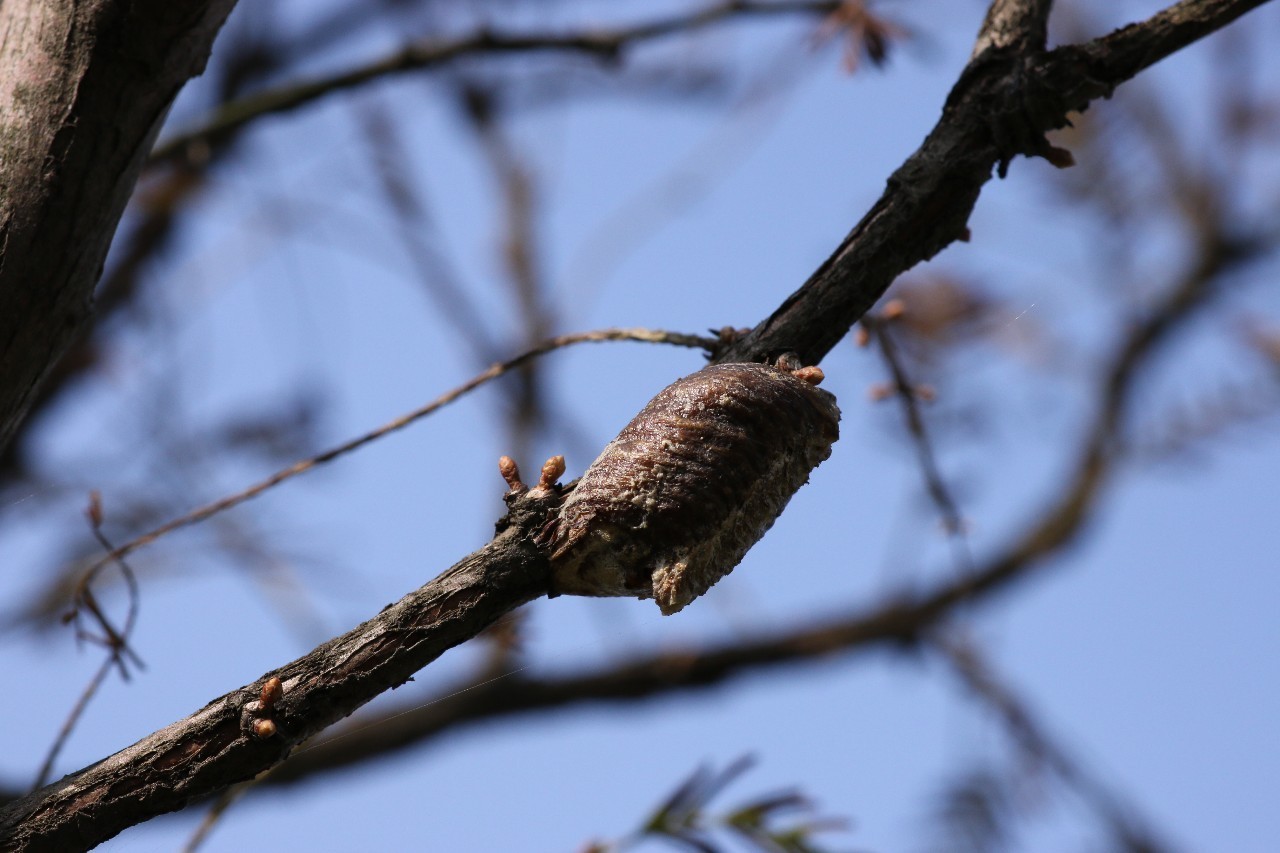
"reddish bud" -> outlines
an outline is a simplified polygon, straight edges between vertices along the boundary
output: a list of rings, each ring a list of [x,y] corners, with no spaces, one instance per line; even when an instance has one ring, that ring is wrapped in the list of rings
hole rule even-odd
[[[523,491],[527,488],[520,479],[520,473],[517,464],[511,457],[504,455],[498,460],[499,471],[504,480],[512,492],[518,492]]]
[[[273,676],[264,683],[261,689],[260,698],[260,704],[264,710],[269,710],[282,698],[283,692],[283,684],[279,677]]]
[[[561,454],[550,458],[544,463],[539,480],[538,487],[542,489],[549,489],[553,487],[556,482],[564,473],[566,469],[565,459]]]
[[[878,383],[872,385],[868,390],[868,395],[871,401],[876,402],[881,402],[894,396],[895,390],[892,385],[885,383]]]

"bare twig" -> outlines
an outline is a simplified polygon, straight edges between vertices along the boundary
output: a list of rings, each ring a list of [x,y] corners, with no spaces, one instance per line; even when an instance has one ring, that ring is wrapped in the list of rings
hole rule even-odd
[[[99,666],[76,701],[46,754],[30,790],[34,791],[42,786],[47,781],[58,756],[80,718],[115,663],[115,656],[109,653]]]
[[[426,42],[408,47],[396,54],[338,74],[262,92],[225,104],[205,125],[162,142],[152,153],[152,163],[183,155],[188,151],[222,143],[245,125],[265,115],[291,111],[332,93],[348,90],[391,75],[440,67],[467,57],[556,53],[581,55],[614,62],[632,45],[693,31],[736,18],[751,16],[823,16],[840,8],[846,0],[777,0],[768,3],[757,0],[727,0],[694,12],[679,14],[635,25],[564,33],[554,32],[519,34],[484,30],[452,40]]]
[[[485,321],[485,314],[476,303],[474,292],[455,273],[445,254],[435,248],[436,229],[425,198],[419,192],[414,182],[406,179],[404,164],[412,162],[412,155],[398,135],[389,111],[372,102],[360,111],[358,123],[368,140],[373,169],[378,180],[378,188],[394,213],[397,231],[420,285],[438,308],[447,325],[471,352],[479,366],[494,360],[503,352]],[[529,341],[530,345],[547,337],[541,335]],[[518,457],[522,457],[521,448],[512,448]]]
[[[1223,384],[1208,391],[1195,400],[1173,407],[1161,415],[1154,425],[1148,426],[1143,435],[1129,439],[1126,443],[1126,454],[1143,461],[1164,461],[1182,456],[1230,433],[1274,418],[1280,409],[1280,384],[1273,380],[1256,380],[1244,383]]]
[[[537,239],[537,189],[534,176],[502,124],[501,104],[488,88],[475,84],[464,87],[461,96],[471,127],[477,135],[484,158],[497,184],[500,203],[499,251],[505,262],[506,276],[521,325],[520,336],[530,345],[549,336],[554,326],[541,271]],[[520,459],[529,453],[534,435],[546,416],[545,388],[538,371],[538,362],[530,362],[522,367],[516,376],[518,390],[508,410],[513,455]]]
[[[890,320],[883,316],[865,315],[860,322],[874,338],[892,378],[892,388],[903,409],[908,434],[912,440],[928,494],[939,511],[948,534],[961,544],[962,568],[972,570],[972,561],[963,545],[966,526],[957,504],[940,471],[921,409],[921,399],[929,392],[916,384],[909,377],[890,328]]]
[[[634,328],[630,329],[609,329],[562,335],[549,339],[510,359],[494,364],[484,371],[432,401],[373,430],[358,436],[317,455],[298,461],[240,492],[219,499],[163,524],[113,549],[87,570],[91,575],[112,560],[118,559],[154,542],[173,531],[192,525],[245,502],[283,482],[360,448],[369,443],[406,427],[496,378],[546,353],[576,344],[612,341],[634,341],[704,349],[710,352],[719,344],[715,339],[666,331]]]
[[[126,582],[128,597],[128,608],[124,624],[117,630],[102,610],[91,590],[91,585],[98,571],[87,572],[76,587],[75,606],[67,618],[77,620],[77,638],[91,638],[108,649],[107,655],[76,701],[50,747],[36,777],[32,790],[40,788],[47,780],[58,756],[90,702],[113,667],[119,667],[122,678],[128,681],[129,675],[125,662],[126,655],[140,668],[142,663],[127,644],[136,624],[140,598],[139,589],[134,572],[122,558],[114,558]],[[90,504],[86,514],[94,536],[106,552],[112,553],[115,549],[101,531],[102,515],[100,496],[95,491],[90,498]],[[82,610],[88,610],[104,636],[95,638],[78,626]]]
[[[1020,748],[1049,767],[1063,783],[1074,790],[1094,809],[1124,850],[1130,853],[1154,853],[1169,849],[1150,827],[1150,822],[1138,818],[1132,805],[1123,803],[1118,796],[1085,770],[1064,747],[1053,739],[1025,702],[1004,684],[974,646],[953,636],[935,636],[930,643],[969,691],[988,706],[1002,722],[1007,732]]]

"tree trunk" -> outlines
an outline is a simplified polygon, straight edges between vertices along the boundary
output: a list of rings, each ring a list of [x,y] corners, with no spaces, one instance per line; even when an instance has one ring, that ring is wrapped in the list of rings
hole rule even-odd
[[[118,222],[169,106],[187,79],[203,71],[214,38],[235,0],[162,0],[83,2],[67,0],[0,3],[0,450],[8,444],[47,372],[86,326],[91,313],[92,295]]]

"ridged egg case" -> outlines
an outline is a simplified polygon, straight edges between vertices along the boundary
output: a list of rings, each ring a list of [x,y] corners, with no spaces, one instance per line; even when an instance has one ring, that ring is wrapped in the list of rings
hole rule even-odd
[[[552,541],[553,582],[557,593],[655,598],[665,615],[678,611],[731,571],[769,528],[818,463],[827,458],[838,435],[839,411],[832,395],[814,386],[810,368],[796,373],[768,365],[739,363],[711,365],[670,385],[651,400],[605,449],[580,479],[561,508]]]

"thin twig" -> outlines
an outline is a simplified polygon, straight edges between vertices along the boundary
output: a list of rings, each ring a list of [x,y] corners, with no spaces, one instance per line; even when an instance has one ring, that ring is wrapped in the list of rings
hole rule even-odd
[[[69,616],[78,621],[83,608],[89,610],[105,636],[101,638],[93,638],[108,649],[108,654],[90,680],[73,706],[50,747],[41,765],[31,790],[39,789],[48,779],[57,758],[72,732],[113,666],[118,667],[123,679],[128,680],[130,676],[123,660],[127,655],[141,669],[143,663],[127,644],[136,623],[140,600],[140,593],[135,574],[122,557],[108,558],[118,565],[126,582],[129,604],[123,628],[117,630],[110,622],[92,594],[91,584],[102,564],[87,572],[77,586],[76,606]],[[101,531],[102,515],[100,497],[95,491],[91,496],[87,514],[94,537],[109,555],[116,550]],[[81,639],[91,636],[77,625],[77,637]]]
[[[171,520],[113,549],[88,569],[90,576],[112,560],[117,560],[176,530],[192,525],[245,502],[283,482],[360,448],[369,443],[406,427],[500,376],[546,353],[577,344],[613,341],[633,341],[703,349],[711,353],[719,343],[712,338],[660,330],[632,328],[628,329],[608,329],[562,335],[551,338],[508,360],[494,364],[469,380],[426,404],[383,425],[317,455],[298,461],[241,491],[214,501]]]
[[[110,671],[115,662],[113,655],[108,655],[103,661],[89,681],[70,711],[49,749],[30,790],[34,791],[44,785],[48,780],[56,760],[83,713]]]
[[[476,289],[470,286],[457,274],[447,254],[439,248],[440,234],[425,191],[417,182],[406,180],[404,164],[413,161],[413,153],[400,137],[391,109],[371,99],[358,113],[357,123],[367,139],[372,171],[376,177],[377,188],[394,215],[395,229],[420,285],[436,307],[450,330],[470,352],[479,366],[497,359],[508,348],[501,346],[486,322],[486,314],[476,301]],[[539,335],[529,343],[544,339],[547,335]],[[518,452],[515,458],[524,458]]]
[[[973,645],[953,636],[935,636],[930,644],[970,692],[988,706],[997,715],[1012,739],[1028,754],[1045,763],[1065,785],[1075,790],[1097,813],[1125,850],[1131,853],[1154,853],[1167,848],[1150,828],[1148,822],[1137,818],[1132,806],[1121,802],[1119,797],[1086,771],[1065,748],[1055,741],[1025,703],[999,678]]]
[[[215,827],[230,807],[246,795],[258,782],[259,777],[252,780],[234,785],[225,790],[215,801],[188,840],[182,849],[182,853],[195,853],[212,832]]]
[[[502,122],[501,103],[493,91],[479,84],[468,84],[459,93],[464,103],[469,123],[479,142],[479,153],[494,177],[499,197],[498,251],[504,258],[505,280],[521,323],[519,334],[524,344],[530,345],[549,336],[555,326],[548,301],[545,283],[541,274],[536,177]],[[529,452],[537,429],[548,421],[545,387],[535,361],[520,369],[515,378],[517,389],[508,411],[510,438],[514,458],[524,458]]]
[[[967,527],[957,504],[941,473],[921,408],[922,388],[911,380],[890,329],[890,314],[887,310],[882,316],[865,315],[861,321],[862,325],[876,342],[881,356],[891,375],[894,394],[901,404],[908,434],[914,447],[926,490],[938,510],[954,548],[954,554],[960,569],[966,573],[972,573],[974,566],[967,539]]]
[[[388,76],[442,66],[466,57],[555,53],[576,54],[614,62],[631,45],[701,29],[739,16],[827,16],[841,7],[846,0],[783,0],[779,2],[760,2],[756,0],[727,0],[703,9],[628,26],[571,32],[552,32],[520,34],[483,30],[452,40],[433,40],[410,46],[397,53],[341,73],[257,93],[223,105],[206,124],[161,143],[151,154],[153,163],[183,155],[186,151],[223,142],[244,126],[265,115],[291,111],[332,93],[354,88]]]

